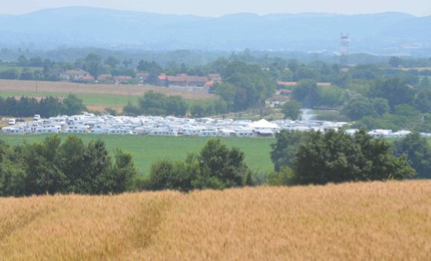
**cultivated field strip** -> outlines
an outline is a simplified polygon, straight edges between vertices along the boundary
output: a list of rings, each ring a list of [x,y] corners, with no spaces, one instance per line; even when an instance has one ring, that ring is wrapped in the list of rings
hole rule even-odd
[[[431,181],[407,181],[403,182],[382,182],[284,188],[263,187],[214,191],[197,191],[187,194],[169,192],[124,194],[116,196],[79,196],[75,195],[34,197],[18,199],[8,198],[0,199],[0,260],[431,260]]]
[[[0,92],[19,92],[33,97],[39,95],[36,93],[64,93],[66,95],[70,93],[75,94],[109,94],[123,96],[137,96],[142,97],[144,93],[150,90],[156,91],[168,95],[179,95],[188,100],[200,100],[211,99],[215,97],[214,95],[200,92],[194,92],[169,88],[152,86],[134,85],[95,84],[82,84],[66,82],[29,81],[9,80],[0,80]]]

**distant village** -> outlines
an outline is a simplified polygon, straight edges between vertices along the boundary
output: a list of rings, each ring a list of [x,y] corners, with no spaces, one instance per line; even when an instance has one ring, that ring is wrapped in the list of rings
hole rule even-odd
[[[150,73],[141,72],[137,73],[135,79],[131,76],[114,76],[110,74],[101,74],[96,79],[88,72],[84,70],[66,70],[59,75],[61,81],[85,83],[121,84],[149,84],[148,80],[150,75]],[[207,90],[215,84],[222,81],[220,74],[209,74],[205,76],[193,76],[186,74],[179,74],[172,76],[163,73],[158,75],[156,86],[171,87],[181,87],[185,88],[189,87],[194,88],[203,88]]]
[[[156,86],[182,89],[192,91],[200,91],[208,93],[214,84],[223,82],[220,74],[215,73],[204,76],[194,76],[186,74],[168,75],[164,73],[160,73],[157,78]],[[151,73],[141,72],[136,73],[136,77],[134,78],[130,76],[114,76],[110,74],[102,74],[97,77],[97,80],[88,72],[84,70],[67,70],[59,74],[60,80],[69,82],[86,83],[115,84],[138,84],[151,85],[148,81]],[[268,104],[273,107],[289,100],[292,90],[299,82],[295,82],[277,81],[278,88],[273,98],[268,100]],[[317,87],[330,87],[332,83],[318,82]]]

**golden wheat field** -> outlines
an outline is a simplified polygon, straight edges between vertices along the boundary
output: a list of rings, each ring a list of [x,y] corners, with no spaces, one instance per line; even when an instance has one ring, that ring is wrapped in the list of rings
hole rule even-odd
[[[74,195],[0,199],[0,260],[431,260],[431,181],[409,181],[404,182],[383,182],[285,188],[264,187],[226,190],[222,191],[198,191],[187,194],[172,192],[151,192],[106,196],[80,196]]]

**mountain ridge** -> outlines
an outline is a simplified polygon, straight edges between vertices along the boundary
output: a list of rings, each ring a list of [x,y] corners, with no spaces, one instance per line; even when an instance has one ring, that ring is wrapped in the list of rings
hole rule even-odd
[[[430,46],[431,36],[423,33],[431,30],[431,16],[419,17],[404,13],[394,12],[371,14],[344,15],[325,13],[273,14],[260,15],[249,13],[230,14],[218,17],[207,17],[191,15],[163,14],[89,7],[67,7],[61,8],[45,9],[22,15],[0,15],[0,33],[4,36],[0,40],[0,46],[30,45],[39,48],[56,48],[60,46],[81,46],[139,48],[161,50],[184,49],[219,50],[236,50],[248,48],[259,50],[284,50],[307,51],[323,48],[329,52],[337,52],[339,48],[340,34],[349,34],[352,52],[369,52],[384,53],[386,49],[401,51],[404,45],[417,45],[421,48]]]

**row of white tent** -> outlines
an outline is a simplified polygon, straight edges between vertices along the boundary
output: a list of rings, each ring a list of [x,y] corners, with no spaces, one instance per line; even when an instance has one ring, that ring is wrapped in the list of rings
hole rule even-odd
[[[264,119],[258,121],[203,118],[195,119],[185,118],[150,116],[140,116],[136,117],[122,116],[114,116],[108,115],[98,116],[88,113],[84,113],[80,115],[51,117],[47,119],[40,119],[29,122],[17,123],[14,125],[2,128],[2,132],[8,134],[35,134],[58,133],[77,133],[125,135],[133,135],[194,136],[214,137],[219,136],[229,137],[233,136],[240,137],[251,137],[260,136],[271,137],[281,130],[315,131],[319,131],[323,132],[329,129],[339,129],[348,123],[344,122],[308,121],[297,121],[281,120],[269,122]],[[411,132],[403,131],[393,132],[390,130],[373,130],[368,133],[376,137],[403,137]],[[350,129],[345,131],[351,135],[358,130]],[[423,134],[424,137],[429,134]]]

